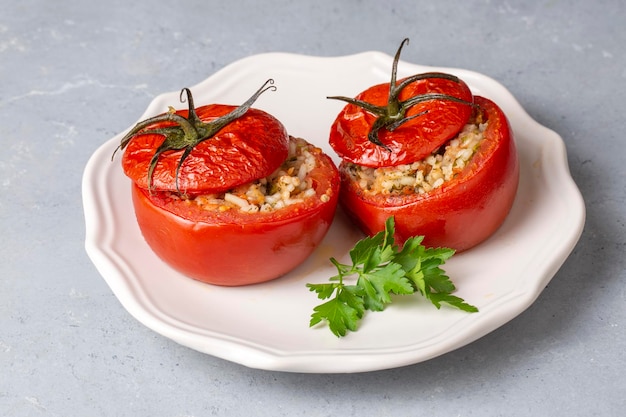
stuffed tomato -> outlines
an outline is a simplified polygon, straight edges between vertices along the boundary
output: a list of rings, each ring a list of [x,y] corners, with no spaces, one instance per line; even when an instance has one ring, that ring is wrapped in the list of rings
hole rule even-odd
[[[318,148],[303,139],[291,137],[280,122],[268,113],[250,107],[266,86],[240,107],[215,104],[194,108],[191,93],[187,90],[189,110],[172,111],[140,123],[125,136],[120,145],[123,150],[122,165],[124,171],[132,180],[132,199],[138,224],[146,242],[163,261],[186,276],[215,285],[235,286],[259,283],[280,277],[302,263],[320,243],[332,223],[338,200],[339,174],[332,160]]]
[[[448,247],[460,252],[472,248],[492,235],[505,220],[514,202],[519,180],[519,164],[513,134],[505,114],[495,103],[485,97],[473,96],[463,81],[451,75],[437,73],[419,74],[396,82],[396,74],[401,46],[394,60],[391,83],[370,87],[354,99],[335,97],[348,102],[331,127],[330,144],[342,159],[339,167],[341,179],[340,203],[351,219],[367,234],[372,235],[384,229],[386,220],[391,216],[395,217],[396,237],[401,242],[412,236],[424,236],[425,245]]]

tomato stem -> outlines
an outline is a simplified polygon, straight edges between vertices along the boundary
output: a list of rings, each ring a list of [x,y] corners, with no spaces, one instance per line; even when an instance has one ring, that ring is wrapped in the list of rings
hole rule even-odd
[[[182,88],[180,95],[180,101],[185,102],[184,94],[188,103],[188,114],[186,118],[178,113],[172,108],[166,113],[138,122],[121,140],[119,145],[113,153],[112,160],[117,151],[126,147],[132,139],[140,135],[155,134],[163,135],[165,139],[156,150],[150,162],[148,172],[148,189],[152,192],[153,186],[152,179],[154,170],[161,155],[166,151],[179,150],[184,150],[178,162],[175,175],[177,193],[181,194],[178,181],[180,168],[193,149],[200,143],[213,137],[223,128],[246,113],[261,94],[268,90],[276,91],[273,79],[268,79],[247,101],[227,114],[208,122],[202,121],[197,115],[192,94],[189,88]],[[174,125],[159,127],[153,125],[172,121]]]
[[[427,113],[427,111],[421,112],[407,117],[406,114],[409,109],[417,104],[427,101],[436,100],[447,100],[473,106],[473,103],[458,98],[447,94],[429,93],[421,94],[414,96],[404,101],[400,101],[399,97],[403,89],[410,84],[420,80],[436,78],[444,79],[459,83],[460,81],[457,77],[450,74],[437,72],[433,72],[418,74],[405,78],[401,82],[397,83],[397,69],[402,49],[410,41],[406,37],[401,43],[394,57],[392,68],[389,92],[386,106],[378,106],[355,98],[351,98],[343,96],[329,96],[328,99],[333,99],[340,100],[359,107],[377,116],[368,134],[368,140],[373,143],[391,152],[391,148],[381,142],[379,138],[379,130],[384,129],[391,132],[403,124]]]

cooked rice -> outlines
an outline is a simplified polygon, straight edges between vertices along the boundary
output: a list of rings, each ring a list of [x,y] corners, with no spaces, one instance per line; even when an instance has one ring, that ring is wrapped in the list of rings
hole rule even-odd
[[[270,212],[291,205],[299,203],[316,195],[311,179],[308,175],[316,167],[316,157],[310,152],[317,148],[311,147],[304,139],[291,137],[288,156],[282,166],[269,176],[218,194],[204,194],[191,197],[181,197],[174,193],[170,194],[172,198],[183,198],[190,204],[196,204],[207,210],[227,211],[235,209],[245,213]],[[322,201],[328,201],[328,195],[321,195]]]
[[[380,193],[397,195],[414,193],[423,194],[442,186],[445,182],[451,180],[463,170],[478,148],[484,137],[483,133],[487,127],[487,123],[479,124],[470,123],[465,126],[459,135],[421,161],[392,167],[372,168],[352,164],[348,164],[348,171],[353,180],[357,182],[361,189],[368,193],[376,194]]]

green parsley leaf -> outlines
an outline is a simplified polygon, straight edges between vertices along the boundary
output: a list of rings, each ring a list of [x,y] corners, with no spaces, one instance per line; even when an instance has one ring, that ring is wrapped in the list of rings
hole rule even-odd
[[[330,330],[338,337],[344,336],[347,332],[347,330],[356,331],[356,323],[363,317],[364,307],[362,298],[356,294],[357,290],[356,286],[339,286],[335,285],[333,291],[337,291],[336,297],[314,308],[314,313],[311,315],[310,326],[314,326],[322,321],[328,321]],[[326,284],[321,284],[321,292],[318,285],[309,284],[309,287],[320,294],[326,295],[327,291]]]
[[[468,312],[478,312],[478,308],[465,302],[462,298],[445,293],[437,293],[433,294],[430,294],[428,298],[439,309],[442,303],[446,303],[461,310]]]
[[[366,311],[383,311],[392,301],[392,295],[407,295],[419,293],[439,309],[444,304],[468,312],[477,312],[478,308],[467,303],[461,298],[451,294],[457,289],[441,267],[455,252],[448,248],[428,248],[422,245],[423,237],[418,236],[407,239],[401,249],[397,246],[394,239],[395,230],[394,217],[388,217],[384,230],[371,237],[366,237],[358,241],[349,254],[352,265],[341,263],[334,258],[329,259],[337,269],[338,274],[330,278],[331,283],[313,284],[306,284],[310,291],[315,292],[320,300],[329,300],[314,308],[310,321],[311,327],[323,322],[327,324],[332,333],[339,337],[345,336],[348,331],[357,331],[359,321],[363,318]],[[344,279],[351,279],[355,284],[346,284]]]
[[[413,293],[413,288],[409,280],[404,277],[405,272],[399,264],[391,262],[370,272],[361,273],[357,282],[357,286],[362,286],[365,290],[364,303],[367,309],[374,311],[382,311],[387,304],[391,303],[391,294],[409,294]]]

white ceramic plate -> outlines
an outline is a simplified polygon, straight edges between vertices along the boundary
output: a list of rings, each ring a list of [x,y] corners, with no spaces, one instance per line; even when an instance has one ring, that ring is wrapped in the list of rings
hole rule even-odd
[[[514,207],[502,228],[484,244],[454,257],[446,264],[446,270],[459,289],[456,294],[480,308],[480,313],[468,314],[448,307],[438,310],[418,296],[402,298],[381,313],[368,313],[357,332],[338,340],[326,327],[308,328],[312,308],[320,302],[304,283],[325,282],[334,272],[328,259],[331,255],[347,261],[348,251],[361,236],[339,212],[329,234],[315,253],[297,269],[281,279],[255,286],[232,288],[214,287],[186,278],[162,263],[144,242],[135,221],[130,195],[130,182],[122,173],[119,157],[111,163],[111,156],[124,132],[102,145],[89,160],[82,179],[87,253],[123,306],[139,321],[160,334],[190,348],[253,368],[298,372],[333,373],[372,371],[418,363],[459,348],[502,326],[530,306],[567,258],[580,236],[585,218],[584,202],[569,173],[563,140],[554,132],[534,122],[505,88],[482,74],[458,69],[426,67],[400,62],[399,77],[434,70],[452,73],[466,81],[474,93],[491,98],[503,108],[515,131],[521,163],[521,181]],[[277,53],[257,55],[235,62],[192,88],[196,104],[215,102],[240,105],[268,78],[274,78],[278,91],[265,93],[254,105],[279,117],[291,134],[306,138],[334,156],[326,141],[330,126],[343,103],[326,99],[327,95],[353,96],[373,84],[388,82],[392,57],[374,51],[351,56],[326,58]],[[180,107],[179,91],[157,96],[139,120],[166,111],[169,105]]]

